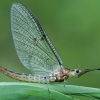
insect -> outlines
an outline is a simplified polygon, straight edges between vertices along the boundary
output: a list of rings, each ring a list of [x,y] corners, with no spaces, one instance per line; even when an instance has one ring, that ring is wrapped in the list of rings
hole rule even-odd
[[[46,83],[59,82],[63,82],[69,78],[71,76],[75,76],[79,77],[87,72],[95,70],[100,70],[100,68],[96,69],[87,69],[81,72],[82,71],[78,68],[73,70],[66,68],[63,67],[63,64],[61,59],[58,53],[49,39],[39,22],[35,16],[30,10],[19,3],[14,3],[11,8],[11,26],[12,34],[16,50],[17,53],[20,60],[24,66],[32,72],[32,74],[28,74],[16,72],[9,70],[1,66],[0,67],[0,71],[4,74],[14,79],[16,79],[22,81],[31,82]]]

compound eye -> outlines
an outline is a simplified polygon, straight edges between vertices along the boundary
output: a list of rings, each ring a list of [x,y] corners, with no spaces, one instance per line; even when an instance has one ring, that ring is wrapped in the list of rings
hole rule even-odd
[[[76,70],[76,73],[79,73],[79,70]]]

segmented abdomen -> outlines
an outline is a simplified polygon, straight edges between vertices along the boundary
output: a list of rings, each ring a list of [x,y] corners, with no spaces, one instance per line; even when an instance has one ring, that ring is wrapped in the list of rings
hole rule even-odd
[[[11,71],[1,66],[0,67],[0,71],[4,74],[14,79],[21,81],[29,82],[38,83],[48,83],[55,82],[56,78],[57,77],[49,76],[45,76],[47,77],[36,75],[28,74],[22,73]]]

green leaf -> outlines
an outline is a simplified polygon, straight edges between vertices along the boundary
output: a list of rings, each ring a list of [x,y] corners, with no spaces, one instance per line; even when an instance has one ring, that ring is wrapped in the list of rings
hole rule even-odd
[[[100,89],[87,87],[80,86],[66,85],[66,89],[63,84],[50,84],[49,83],[47,88],[47,84],[32,83],[28,83],[12,82],[8,82],[10,83],[5,82],[1,82],[0,85],[0,100],[80,100],[75,98],[77,95],[77,98],[81,96],[85,97],[92,98],[100,99]],[[49,91],[48,91],[48,87],[50,88],[49,89]],[[73,95],[74,97],[74,98],[72,97]],[[50,94],[49,92],[50,91]]]
[[[0,83],[0,100],[63,100],[61,99],[66,100],[66,99],[69,100],[75,100],[69,96],[67,96],[61,93],[54,90],[50,89],[50,94],[47,89],[47,85],[46,84],[42,85],[44,84],[28,83],[21,83],[13,82],[15,83],[10,82],[10,83],[9,83],[4,82]]]

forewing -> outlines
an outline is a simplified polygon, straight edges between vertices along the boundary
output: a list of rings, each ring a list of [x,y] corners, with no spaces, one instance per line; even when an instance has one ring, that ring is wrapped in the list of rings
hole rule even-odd
[[[60,68],[60,65],[62,65],[62,61],[59,55],[52,44],[47,36],[43,30],[40,24],[36,18],[29,9],[28,9],[22,5],[18,3],[14,3],[11,8],[11,28],[14,42],[17,53],[19,58],[22,63],[26,68],[30,69],[31,72],[35,74],[46,75],[50,74],[51,73],[55,70]]]

